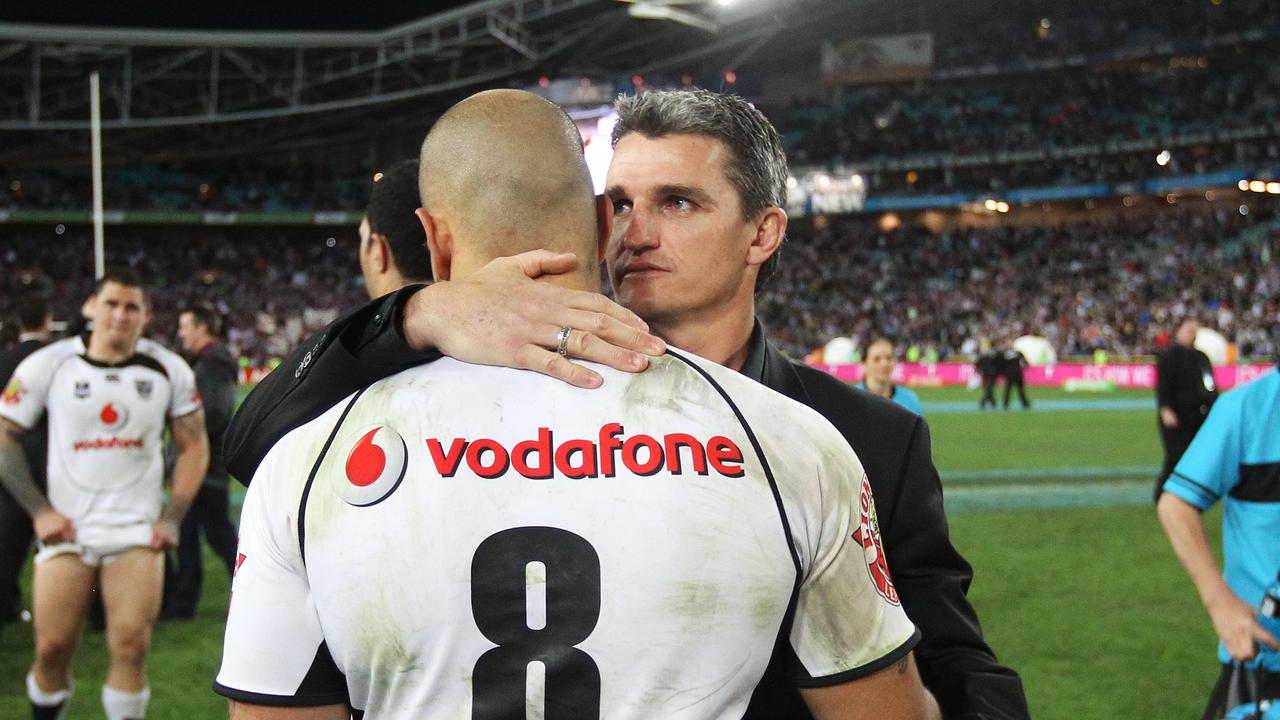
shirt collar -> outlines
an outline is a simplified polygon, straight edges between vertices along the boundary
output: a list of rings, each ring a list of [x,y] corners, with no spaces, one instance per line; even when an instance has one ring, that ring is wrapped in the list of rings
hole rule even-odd
[[[740,372],[747,377],[758,382],[763,383],[765,379],[766,359],[766,346],[765,331],[762,323],[757,316],[754,320],[754,327],[747,345],[748,351]]]

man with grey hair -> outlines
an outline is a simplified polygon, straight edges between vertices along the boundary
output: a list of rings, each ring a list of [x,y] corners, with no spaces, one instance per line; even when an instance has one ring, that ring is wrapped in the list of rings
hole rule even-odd
[[[650,330],[665,341],[735,370],[818,411],[837,427],[861,460],[873,489],[885,555],[869,551],[867,572],[888,584],[890,575],[904,609],[923,634],[916,652],[922,678],[946,717],[1027,718],[1029,714],[1018,674],[1000,665],[983,639],[976,614],[965,596],[973,571],[949,540],[939,478],[931,460],[929,430],[924,418],[786,357],[768,341],[753,309],[756,286],[774,269],[785,232],[786,165],[778,133],[760,112],[739,98],[702,91],[669,91],[619,99],[614,152],[606,184],[616,217],[605,260],[618,300],[646,321]],[[530,291],[528,277],[510,268],[479,283],[460,281],[403,290],[404,323],[383,330],[374,324],[335,326],[333,331],[362,333],[397,350],[365,357],[341,370],[351,375],[367,374],[412,350],[455,348],[482,336],[493,342],[491,311],[477,305],[496,283],[507,282],[503,295],[510,300]],[[771,666],[756,691],[746,717],[808,717],[802,701],[787,681],[792,662],[780,637]],[[335,375],[326,385],[308,384],[308,391],[339,399],[359,387]],[[507,343],[517,347],[530,334],[514,331]],[[260,456],[240,459],[247,466],[256,466]],[[521,365],[512,352],[506,363]]]

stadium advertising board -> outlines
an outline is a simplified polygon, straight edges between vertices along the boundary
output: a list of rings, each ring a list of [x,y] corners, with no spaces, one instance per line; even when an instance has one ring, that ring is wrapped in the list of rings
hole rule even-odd
[[[1154,389],[1156,381],[1155,365],[1147,363],[1113,363],[1100,365],[1080,362],[1028,367],[1024,371],[1024,381],[1028,386],[1051,387],[1069,386],[1094,387],[1104,385],[1119,388]],[[896,365],[893,375],[893,382],[910,386],[945,386],[968,385],[976,375],[974,364],[962,362],[912,363],[903,362]],[[1274,367],[1270,362],[1244,365],[1223,366],[1214,368],[1215,380],[1220,388],[1228,389],[1255,379]],[[817,364],[819,368],[846,382],[862,381],[863,369],[860,364],[826,365]]]
[[[830,84],[864,84],[914,79],[924,77],[929,73],[933,62],[933,38],[929,32],[897,35],[857,38],[838,43],[829,41],[823,45],[821,66],[824,81]]]

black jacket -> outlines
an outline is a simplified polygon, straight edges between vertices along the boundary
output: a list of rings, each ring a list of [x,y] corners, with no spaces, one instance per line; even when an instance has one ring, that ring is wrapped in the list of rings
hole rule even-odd
[[[46,488],[48,430],[47,423],[47,416],[42,416],[34,428],[22,435],[21,443],[28,461],[33,478],[39,488]],[[26,340],[0,353],[0,391],[7,387],[13,373],[22,360],[46,345],[49,341],[41,340]]]
[[[223,437],[229,424],[234,407],[237,379],[236,363],[225,345],[214,343],[193,356],[190,361],[195,376],[197,388],[202,400],[210,446],[210,458],[205,484],[215,487],[226,487],[228,483],[228,473],[222,449]]]
[[[1156,393],[1158,405],[1172,407],[1180,421],[1197,427],[1202,423],[1218,394],[1213,379],[1211,362],[1203,352],[1176,343],[1158,359]]]
[[[1030,718],[1020,678],[1013,670],[1001,666],[984,640],[977,616],[966,597],[973,570],[950,542],[939,476],[932,462],[929,428],[925,420],[892,401],[855,388],[822,371],[790,359],[765,339],[758,324],[744,372],[784,395],[818,411],[841,432],[860,459],[872,486],[890,572],[906,612],[923,634],[915,653],[923,682],[937,698],[945,718]],[[763,683],[753,699],[748,717],[801,718],[810,717],[797,692],[780,676],[779,682]],[[765,688],[788,687],[788,692],[765,699]],[[767,674],[785,672],[776,655]]]
[[[939,478],[932,464],[928,428],[923,419],[888,400],[855,389],[825,373],[790,360],[765,340],[758,325],[743,373],[823,414],[848,440],[860,458],[872,484],[891,573],[908,615],[924,635],[915,651],[924,683],[936,696],[947,719],[1004,719],[1030,717],[1017,673],[999,665],[983,638],[976,616],[964,595],[972,578],[971,568],[950,543]],[[404,303],[417,287],[412,285],[340,318],[298,350],[253,390],[233,420],[226,437],[227,462],[234,476],[247,483],[269,448],[289,430],[314,418],[351,392],[392,373],[440,357],[411,352],[396,331]],[[791,679],[783,637],[745,717],[789,719],[810,717]]]

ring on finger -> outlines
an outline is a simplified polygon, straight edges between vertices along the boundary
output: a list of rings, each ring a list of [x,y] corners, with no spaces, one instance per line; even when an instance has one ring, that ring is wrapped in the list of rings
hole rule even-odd
[[[568,343],[572,328],[565,326],[560,328],[557,334],[557,342],[555,350],[558,354],[564,357],[568,357]]]

